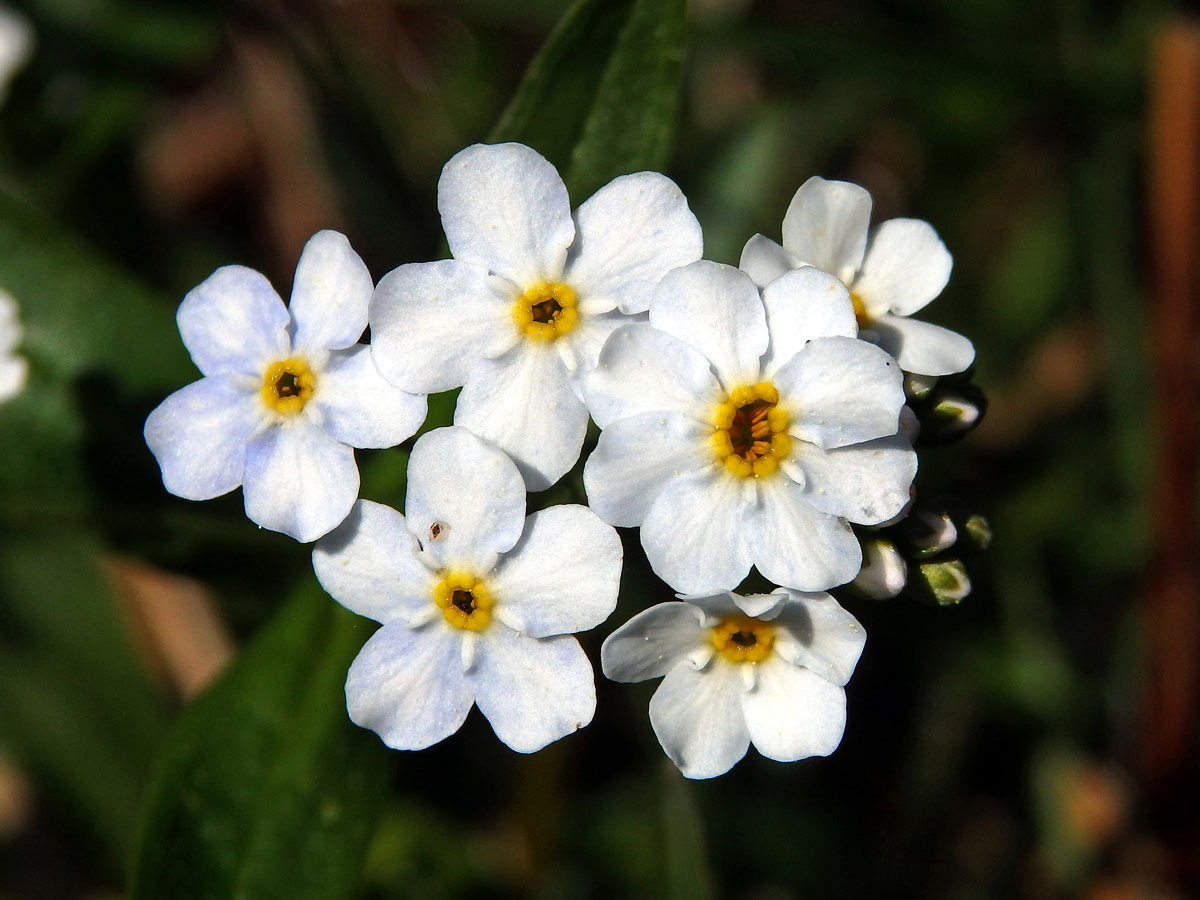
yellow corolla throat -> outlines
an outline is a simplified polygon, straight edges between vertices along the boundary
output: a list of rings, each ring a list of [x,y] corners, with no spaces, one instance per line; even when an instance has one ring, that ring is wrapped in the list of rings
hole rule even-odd
[[[286,416],[290,416],[300,413],[311,398],[316,386],[316,377],[304,360],[298,357],[294,357],[271,364],[264,372],[261,396],[266,406]]]
[[[778,390],[768,381],[756,385],[739,387],[731,391],[727,399],[718,405],[713,416],[714,433],[712,439],[713,452],[731,474],[742,477],[760,477],[770,475],[777,471],[780,461],[788,456],[791,450],[791,439],[786,433],[790,419],[788,412],[778,406],[779,398]]]
[[[445,621],[454,627],[477,632],[487,627],[491,620],[494,601],[484,582],[472,575],[461,572],[448,572],[433,589],[433,601],[442,610]]]
[[[775,628],[771,624],[746,616],[733,616],[725,619],[710,629],[710,639],[713,646],[724,658],[732,662],[759,662],[766,658],[771,652],[775,639]]]
[[[513,308],[513,319],[529,339],[537,341],[551,341],[573,330],[579,323],[576,292],[568,285],[559,283],[539,283],[526,290],[516,301]]]
[[[872,321],[866,310],[866,306],[861,297],[855,293],[851,293],[850,297],[857,322],[860,328],[869,328]]]

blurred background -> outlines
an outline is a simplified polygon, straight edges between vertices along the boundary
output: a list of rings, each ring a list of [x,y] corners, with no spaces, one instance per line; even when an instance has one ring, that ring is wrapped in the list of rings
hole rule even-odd
[[[242,827],[205,793],[226,777],[266,807],[294,801],[298,753],[320,744],[322,783],[359,799],[324,803],[312,828],[349,842],[324,896],[610,898],[1068,898],[1146,900],[1200,896],[1196,514],[1197,192],[1200,181],[1200,32],[1173,3],[1081,0],[693,0],[672,175],[704,225],[707,257],[733,263],[753,232],[777,238],[791,193],[812,174],[860,182],[874,194],[876,220],[902,215],[930,220],[956,257],[951,284],[924,316],[973,338],[989,415],[961,444],[922,450],[920,485],[958,515],[986,514],[996,535],[989,552],[968,561],[973,591],[956,605],[844,599],[870,636],[849,690],[849,727],[836,755],[783,766],[751,754],[726,777],[687,784],[660,753],[645,712],[654,685],[602,684],[592,726],[530,758],[505,749],[477,713],[446,743],[419,753],[394,753],[345,721],[340,680],[371,624],[340,613],[316,588],[306,548],[245,520],[239,493],[198,505],[167,495],[140,432],[147,412],[195,375],[173,325],[178,300],[219,265],[236,262],[264,271],[286,298],[302,243],[320,227],[344,230],[377,279],[396,265],[443,255],[434,194],[443,161],[491,132],[567,0],[203,0],[20,0],[35,42],[0,108],[0,285],[21,303],[29,387],[0,410],[0,899],[128,898],[131,872],[167,871],[178,849]],[[584,642],[591,657],[614,625],[671,592],[652,578],[630,531],[622,608]],[[403,455],[359,453],[366,497],[402,504]],[[136,896],[277,897],[249,875],[228,895],[185,870]],[[306,864],[296,845],[250,828],[238,845],[257,847],[243,868]],[[247,646],[279,683],[232,677],[203,692]],[[274,736],[270,760],[240,749],[250,725]],[[238,747],[244,770],[209,761],[206,740]],[[576,475],[530,505],[582,499]]]

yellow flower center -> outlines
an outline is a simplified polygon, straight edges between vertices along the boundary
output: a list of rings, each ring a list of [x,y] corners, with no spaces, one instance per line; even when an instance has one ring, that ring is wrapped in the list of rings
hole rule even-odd
[[[710,629],[710,639],[713,646],[726,659],[732,662],[758,662],[764,659],[770,654],[775,638],[775,629],[771,624],[746,616],[734,616],[725,619],[717,625]]]
[[[860,328],[870,328],[871,319],[866,310],[866,306],[859,295],[855,293],[850,294],[856,319]]]
[[[291,416],[300,413],[311,397],[316,385],[316,377],[304,360],[298,357],[294,357],[282,361],[276,362],[267,367],[263,375],[262,400],[266,406],[286,416]]]
[[[575,292],[570,286],[560,283],[539,283],[526,290],[513,306],[513,319],[531,341],[551,341],[573,330],[578,324],[577,297]]]
[[[461,572],[450,572],[434,587],[433,601],[443,612],[443,617],[447,623],[455,627],[478,632],[487,627],[491,620],[491,612],[494,602],[484,582],[472,575]]]
[[[781,460],[787,457],[791,450],[791,440],[786,432],[790,419],[787,411],[778,407],[779,397],[777,389],[768,381],[756,385],[739,387],[730,392],[728,399],[718,405],[713,416],[714,434],[711,442],[714,452],[730,473],[742,477],[759,477],[769,475],[776,471]]]

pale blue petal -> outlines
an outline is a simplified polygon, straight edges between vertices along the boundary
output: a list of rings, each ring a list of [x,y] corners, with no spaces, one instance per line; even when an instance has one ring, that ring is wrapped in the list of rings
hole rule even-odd
[[[290,355],[291,345],[288,329],[291,320],[286,307],[265,277],[256,271],[240,266],[226,266],[219,269],[186,295],[177,312],[177,321],[183,341],[197,366],[204,375],[240,374],[261,378],[267,366]]]
[[[368,448],[385,448],[395,446],[413,435],[421,425],[427,414],[427,400],[424,394],[411,394],[394,387],[381,376],[373,363],[370,348],[365,345],[357,345],[347,350],[334,352],[319,377],[317,394],[313,399],[324,415],[326,430],[336,439],[353,447]]]
[[[345,236],[335,231],[325,230],[317,233],[307,242],[297,266],[289,309],[294,323],[294,346],[299,353],[315,353],[327,349],[344,349],[357,342],[366,328],[368,307],[374,287],[370,273]]]
[[[193,383],[168,396],[148,417],[144,429],[145,440],[160,465],[166,489],[175,495],[194,500],[206,500],[225,494],[241,484],[245,467],[247,442],[261,421],[262,409],[257,393],[245,390],[234,377],[209,377]]]

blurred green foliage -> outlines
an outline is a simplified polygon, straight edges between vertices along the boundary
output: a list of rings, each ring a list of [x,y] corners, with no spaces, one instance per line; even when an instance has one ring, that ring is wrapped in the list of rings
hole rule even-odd
[[[13,832],[0,832],[0,896],[43,899],[124,890],[133,844],[139,843],[131,897],[730,897],[979,898],[1096,896],[1107,885],[1194,892],[1138,803],[1139,577],[1146,558],[1148,467],[1143,201],[1146,53],[1172,5],[1160,2],[897,0],[847,3],[693,0],[684,33],[681,2],[524,0],[201,3],[182,0],[29,0],[39,46],[0,112],[0,284],[21,302],[32,374],[27,392],[0,412],[0,757],[32,785],[32,802]],[[919,486],[956,513],[986,512],[996,535],[990,553],[972,562],[973,595],[954,608],[860,601],[850,604],[871,637],[849,690],[849,729],[835,756],[786,766],[751,757],[714,783],[686,784],[661,756],[645,715],[651,686],[600,684],[593,726],[530,759],[508,752],[476,714],[444,745],[418,754],[388,753],[344,719],[340,672],[370,628],[316,595],[307,550],[244,520],[239,495],[194,505],[166,495],[139,432],[147,411],[194,376],[171,320],[178,298],[219,264],[241,262],[266,272],[285,296],[301,240],[321,226],[341,227],[375,273],[442,254],[434,193],[440,165],[465,144],[490,137],[530,142],[560,166],[576,204],[615,173],[659,166],[679,182],[705,228],[707,257],[733,263],[754,231],[776,238],[791,193],[812,173],[858,181],[873,191],[877,219],[909,214],[932,221],[956,257],[954,277],[928,317],[974,338],[991,418],[962,445],[922,452]],[[188,707],[149,659],[103,564],[120,555],[203,580],[244,651],[210,691]],[[364,497],[402,503],[405,452],[364,453]],[[670,593],[651,577],[630,532],[622,604],[611,624]],[[583,496],[575,476],[534,506]],[[453,397],[439,398],[430,423],[449,421]],[[604,634],[584,637],[593,660]]]

